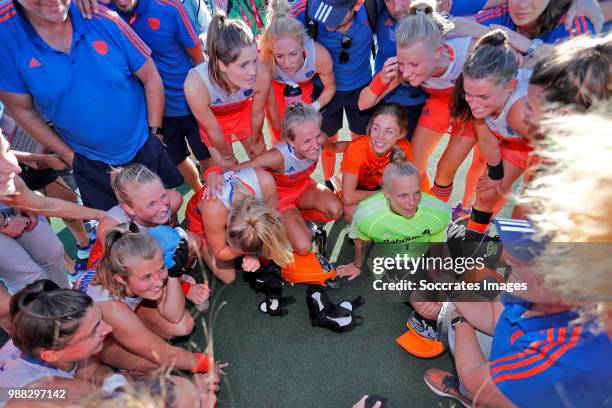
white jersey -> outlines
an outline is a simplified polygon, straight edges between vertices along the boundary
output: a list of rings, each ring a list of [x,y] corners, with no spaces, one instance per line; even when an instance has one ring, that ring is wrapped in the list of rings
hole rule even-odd
[[[515,103],[522,98],[527,96],[527,91],[530,78],[533,72],[533,69],[519,69],[517,75],[517,86],[509,98],[501,113],[495,118],[491,116],[485,117],[485,122],[489,129],[500,139],[510,139],[523,138],[523,136],[516,134],[510,127],[507,121],[507,117],[510,110]]]
[[[77,364],[71,371],[64,371],[45,362],[26,355],[13,344],[11,339],[0,350],[0,385],[3,387],[17,388],[26,386],[38,380],[49,377],[56,377],[68,379],[74,379],[77,369]],[[5,407],[6,401],[0,399],[0,407]],[[6,389],[2,392],[6,397]]]
[[[132,221],[138,226],[140,231],[144,232],[148,230],[148,227],[143,226],[137,223],[133,220],[130,217],[120,205],[116,205],[107,211],[106,210],[106,215],[116,220],[121,224],[126,223]],[[169,217],[170,219],[170,214]]]
[[[283,157],[284,165],[284,169],[282,173],[271,173],[275,180],[277,188],[277,192],[290,191],[297,189],[302,186],[304,182],[309,182],[311,178],[311,174],[315,171],[318,161],[319,160],[301,159],[296,157],[292,147],[285,140],[273,147],[278,150]]]
[[[98,303],[106,301],[115,300],[120,301],[128,305],[128,306],[134,312],[143,299],[140,297],[125,297],[118,299],[112,298],[109,292],[100,285],[92,285],[91,282],[97,271],[92,269],[86,272],[78,279],[73,288],[83,292],[90,296],[93,299],[94,303]]]
[[[301,69],[292,74],[287,74],[277,65],[275,65],[275,71],[273,79],[278,82],[286,84],[289,83],[294,83],[298,84],[309,81],[316,75],[316,56],[315,41],[311,38],[307,36],[304,46],[304,63]]]
[[[447,49],[450,57],[450,62],[446,71],[440,77],[432,77],[423,82],[421,86],[427,93],[439,93],[442,91],[450,92],[454,87],[457,79],[462,72],[465,63],[469,55],[470,48],[472,41],[472,37],[459,37],[457,38],[449,39],[444,42],[443,47]]]
[[[210,78],[208,61],[206,61],[192,69],[198,73],[206,85],[211,98],[211,107],[215,111],[221,111],[225,109],[231,109],[252,97],[254,92],[253,89],[239,89],[238,91],[229,94],[225,91]]]
[[[246,168],[236,171],[234,170],[226,171],[223,175],[225,182],[223,190],[220,194],[217,194],[218,199],[225,205],[228,210],[230,209],[233,200],[234,190],[236,186],[241,185],[249,190],[256,199],[263,202],[264,200],[260,185],[257,176],[255,169],[251,168]]]

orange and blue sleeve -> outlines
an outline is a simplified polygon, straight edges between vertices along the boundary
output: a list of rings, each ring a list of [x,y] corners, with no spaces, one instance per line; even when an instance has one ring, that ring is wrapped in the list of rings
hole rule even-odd
[[[175,21],[176,31],[175,30],[177,40],[182,44],[185,49],[189,49],[194,47],[200,42],[187,12],[185,8],[181,2],[176,0],[159,0],[164,5],[168,6],[168,13],[172,13],[173,17]]]
[[[308,0],[298,0],[293,3],[293,4],[290,10],[290,14],[299,21],[303,24],[306,25],[307,18],[306,13],[306,5]]]
[[[501,25],[513,29],[516,27],[512,20],[510,15],[508,6],[501,6],[481,11],[475,15],[476,21],[481,24],[488,26],[494,24]]]
[[[489,371],[492,381],[504,395],[520,407],[524,398],[529,399],[537,391],[534,384],[541,386],[553,383],[559,379],[559,375],[563,372],[564,361],[573,358],[571,352],[579,342],[582,330],[582,325],[569,328],[548,329],[544,338],[538,341],[534,341],[528,344],[516,340],[513,352],[490,362]]]
[[[547,43],[551,44],[561,40],[574,38],[583,35],[594,35],[595,31],[593,25],[587,17],[581,16],[574,19],[569,30],[566,29],[565,24],[565,18],[562,18],[560,22],[550,33],[546,39]]]

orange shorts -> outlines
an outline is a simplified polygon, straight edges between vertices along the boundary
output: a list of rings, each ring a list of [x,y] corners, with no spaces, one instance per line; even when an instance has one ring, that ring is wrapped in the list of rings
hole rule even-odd
[[[198,208],[198,204],[202,198],[205,188],[203,188],[192,196],[187,205],[185,211],[185,222],[187,230],[199,236],[202,240],[202,248],[206,247],[206,241],[204,229],[200,212]]]
[[[529,143],[509,141],[506,139],[500,140],[500,152],[503,160],[512,164],[520,169],[525,170],[529,167],[537,162],[536,156],[531,156],[530,154],[533,148]]]
[[[429,129],[438,133],[447,133],[452,126],[450,130],[451,136],[470,137],[475,137],[475,132],[472,125],[463,121],[453,121],[451,117],[450,106],[453,94],[441,93],[439,94],[432,94],[428,96],[418,122],[418,126]]]
[[[224,140],[226,144],[231,144],[234,142],[242,140],[251,136],[252,132],[251,123],[251,118],[252,98],[236,104],[228,109],[224,107],[219,108],[211,107],[216,118],[221,128]],[[204,127],[200,127],[200,134],[202,142],[208,147],[213,146]]]
[[[450,126],[451,122],[450,105],[452,94],[444,93],[440,94],[432,94],[428,96],[418,122],[418,126],[426,128],[439,133],[446,133]]]
[[[305,191],[310,187],[317,184],[311,177],[310,179],[295,189],[288,191],[284,190],[283,192],[277,190],[278,198],[278,207],[279,213],[290,209],[297,208],[296,203]]]

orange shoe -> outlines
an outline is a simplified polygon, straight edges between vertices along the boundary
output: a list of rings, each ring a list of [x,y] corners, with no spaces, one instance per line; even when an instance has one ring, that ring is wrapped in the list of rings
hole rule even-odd
[[[417,357],[424,358],[433,358],[443,353],[445,349],[443,343],[437,340],[437,328],[428,323],[430,321],[418,318],[414,312],[406,323],[408,331],[403,335],[396,339],[396,342],[409,353]]]

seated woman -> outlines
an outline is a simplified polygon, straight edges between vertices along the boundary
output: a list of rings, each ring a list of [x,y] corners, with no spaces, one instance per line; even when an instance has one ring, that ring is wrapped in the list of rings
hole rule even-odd
[[[58,288],[51,280],[40,280],[24,288],[12,298],[10,308],[12,324],[11,339],[0,351],[0,382],[3,386],[18,389],[57,389],[57,393],[50,395],[54,398],[44,402],[44,407],[63,407],[72,403],[81,403],[93,394],[113,395],[123,388],[131,389],[131,375],[115,373],[110,367],[101,365],[94,356],[102,350],[106,336],[111,332],[111,327],[103,320],[101,308],[87,295],[79,291]],[[168,392],[172,394],[173,408],[192,406],[194,400],[208,401],[214,398],[209,386],[203,383],[200,378],[194,378],[194,383],[179,377],[168,376],[160,382],[168,384]],[[8,399],[7,407],[32,407],[32,400],[20,398],[18,393]],[[154,386],[159,379],[146,382]]]
[[[88,395],[104,384],[113,375],[113,371],[97,362],[93,356],[102,349],[105,337],[110,333],[111,327],[103,321],[101,309],[85,294],[74,290],[62,289],[49,280],[40,280],[27,286],[13,296],[10,303],[11,329],[11,339],[0,351],[0,382],[3,387],[20,388],[58,388],[64,399],[57,398],[65,405]],[[12,403],[19,402],[19,398],[13,398]]]
[[[278,206],[288,239],[294,252],[300,255],[308,255],[312,249],[312,240],[311,233],[305,222],[305,217],[313,221],[327,222],[339,219],[342,214],[342,204],[336,195],[324,186],[316,183],[311,177],[316,168],[324,143],[325,136],[321,132],[321,114],[311,106],[297,103],[288,107],[283,120],[282,135],[283,141],[270,150],[247,162],[234,166],[234,169],[241,169],[246,167],[261,168],[269,171],[275,179],[278,198]],[[223,182],[218,174],[210,174],[218,168],[213,168],[208,176],[205,197],[206,198],[219,189]],[[336,148],[343,150],[344,146],[337,142]]]
[[[177,249],[173,258],[174,265],[168,268],[164,260],[164,255],[157,241],[150,234],[130,232],[130,228],[135,229],[134,224],[121,224],[105,233],[104,255],[97,269],[86,272],[75,284],[75,288],[89,294],[100,307],[104,319],[112,328],[113,332],[101,353],[101,360],[112,367],[130,370],[137,367],[146,372],[155,370],[160,367],[169,367],[196,372],[208,371],[210,367],[208,357],[200,353],[193,353],[182,348],[170,345],[164,340],[177,336],[183,336],[191,333],[195,322],[185,307],[185,298],[181,286],[182,269],[187,262],[187,244],[183,241]]]
[[[54,198],[46,197],[33,193],[18,175],[21,171],[7,141],[0,133],[0,254],[12,254],[0,261],[0,276],[10,293],[15,293],[27,284],[42,278],[49,278],[61,287],[68,287],[66,264],[64,260],[64,248],[46,220],[43,216],[49,216],[73,219],[100,219],[104,212]]]
[[[358,204],[380,190],[380,185],[385,167],[389,164],[394,146],[399,146],[404,152],[408,160],[412,160],[412,152],[410,144],[405,138],[408,127],[408,117],[404,108],[397,104],[388,104],[378,107],[371,117],[367,129],[368,137],[362,137],[350,142],[345,151],[341,167],[342,171],[342,189],[338,193],[342,196],[345,220],[350,223]]]
[[[293,260],[280,215],[276,210],[277,204],[276,186],[273,178],[266,170],[247,167],[237,171],[228,171],[223,174],[225,184],[221,193],[217,194],[214,200],[204,200],[205,189],[201,190],[190,199],[186,211],[188,230],[206,263],[215,276],[226,284],[234,281],[236,277],[234,260],[242,256],[242,269],[247,272],[256,271],[259,267],[258,255],[262,255],[282,266]]]
[[[294,88],[299,87],[301,94],[300,100],[311,105],[318,110],[330,102],[335,92],[335,79],[331,57],[327,49],[308,36],[303,25],[289,14],[290,7],[286,0],[274,0],[270,2],[271,11],[269,25],[263,33],[260,43],[263,62],[270,72],[273,79],[266,112],[271,132],[272,144],[280,142],[281,125],[287,105],[284,94],[286,87]],[[313,80],[317,75],[321,82],[323,90],[317,98],[313,93]]]
[[[158,225],[165,225],[176,219],[176,215],[182,204],[183,198],[179,192],[165,189],[161,180],[158,175],[151,171],[144,165],[136,163],[114,169],[111,173],[111,185],[119,203],[106,212],[98,225],[97,234],[98,238],[91,252],[88,264],[88,269],[94,269],[102,256],[104,238],[106,231],[120,224],[132,221],[143,231]]]

